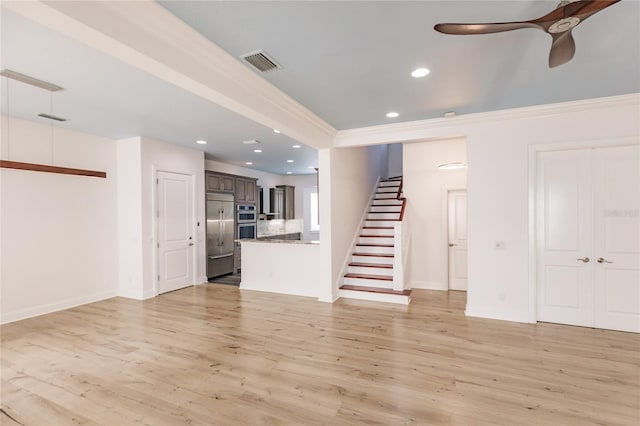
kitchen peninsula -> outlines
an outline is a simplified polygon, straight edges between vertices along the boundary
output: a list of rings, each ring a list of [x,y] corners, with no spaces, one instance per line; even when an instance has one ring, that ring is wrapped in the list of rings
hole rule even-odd
[[[302,296],[320,297],[321,293],[322,277],[321,262],[317,262],[320,257],[320,241],[272,239],[258,239],[254,240],[242,240],[243,266],[240,290],[256,290]]]

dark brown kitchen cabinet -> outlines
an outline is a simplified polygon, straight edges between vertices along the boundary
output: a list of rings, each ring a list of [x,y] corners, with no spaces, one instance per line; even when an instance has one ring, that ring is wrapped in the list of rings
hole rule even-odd
[[[276,214],[276,218],[281,219],[295,219],[295,198],[294,200],[295,187],[287,185],[277,185],[276,187],[270,189],[270,204],[271,212]]]
[[[256,180],[254,179],[236,178],[236,189],[235,193],[236,197],[236,203],[255,203],[257,197],[256,193],[257,189]]]
[[[235,189],[235,178],[232,176],[214,173],[208,172],[206,174],[206,191],[227,192],[234,193]]]

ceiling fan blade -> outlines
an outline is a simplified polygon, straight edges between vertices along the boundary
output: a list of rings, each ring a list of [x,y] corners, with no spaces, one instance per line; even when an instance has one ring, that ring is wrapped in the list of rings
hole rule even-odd
[[[571,60],[575,53],[575,42],[572,36],[571,30],[562,33],[552,34],[553,40],[549,57],[549,67],[553,68],[563,64]]]
[[[545,29],[552,25],[555,21],[574,16],[578,17],[582,22],[590,16],[620,1],[621,0],[579,0],[568,3],[566,6],[561,6],[549,13],[530,22],[538,24]]]
[[[435,25],[434,29],[439,32],[446,34],[460,35],[477,34],[489,34],[527,28],[533,28],[542,29],[539,25],[527,21],[523,22],[490,23],[443,23]]]
[[[564,5],[565,17],[572,16],[579,16],[583,21],[587,17],[604,9],[620,1],[621,0],[579,0],[570,3],[565,6]],[[588,15],[584,17],[581,15]]]

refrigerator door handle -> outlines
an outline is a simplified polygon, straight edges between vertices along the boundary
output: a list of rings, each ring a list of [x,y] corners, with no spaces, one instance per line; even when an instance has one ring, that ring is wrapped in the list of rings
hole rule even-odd
[[[230,253],[228,254],[221,255],[215,256],[208,256],[208,259],[218,259],[232,256],[233,254],[234,253]]]

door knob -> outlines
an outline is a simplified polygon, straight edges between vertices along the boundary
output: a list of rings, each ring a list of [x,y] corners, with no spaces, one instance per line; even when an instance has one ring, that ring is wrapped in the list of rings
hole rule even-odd
[[[585,263],[588,263],[590,261],[589,257],[582,257],[584,258],[579,258],[576,260],[581,261]]]
[[[611,261],[609,261],[601,257],[597,259],[597,262],[600,263],[614,263]]]
[[[451,247],[457,246],[457,244],[449,243],[448,246]]]

